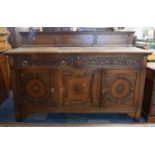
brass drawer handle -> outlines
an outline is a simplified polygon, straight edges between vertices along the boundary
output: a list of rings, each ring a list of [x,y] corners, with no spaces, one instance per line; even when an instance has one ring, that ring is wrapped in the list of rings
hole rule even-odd
[[[61,63],[61,67],[62,65],[63,67],[67,65],[66,61],[63,60]]]
[[[127,65],[132,65],[133,61],[129,59],[127,59]]]
[[[26,61],[23,61],[22,65],[25,67],[28,66],[28,61],[24,60]]]

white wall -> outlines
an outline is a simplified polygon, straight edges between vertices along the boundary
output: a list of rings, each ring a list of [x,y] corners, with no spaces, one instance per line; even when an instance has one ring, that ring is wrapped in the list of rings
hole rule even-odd
[[[154,37],[154,30],[155,28],[153,27],[125,27],[125,31],[135,31],[135,35],[136,35],[138,39],[148,39],[146,38],[150,39],[153,39]]]

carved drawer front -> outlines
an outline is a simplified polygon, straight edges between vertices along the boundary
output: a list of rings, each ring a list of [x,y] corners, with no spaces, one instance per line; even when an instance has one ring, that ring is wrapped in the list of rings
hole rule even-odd
[[[140,68],[142,65],[142,61],[143,61],[142,57],[136,56],[124,56],[120,55],[116,56],[112,55],[106,55],[108,56],[100,55],[95,56],[93,55],[87,55],[89,56],[84,56],[81,58],[84,65],[85,66],[93,67],[93,66],[97,67],[101,67],[106,69],[107,68],[116,68],[120,67],[127,68]]]
[[[100,81],[101,76],[100,71],[96,70],[80,70],[76,69],[74,70],[63,70],[62,73],[62,106],[71,107],[97,106],[99,105],[100,87]]]
[[[129,57],[123,56],[115,56],[111,55],[107,56],[101,55],[88,55],[72,54],[74,55],[68,54],[60,54],[54,55],[56,54],[51,55],[47,54],[41,54],[37,55],[19,55],[13,56],[13,67],[18,68],[22,67],[37,66],[57,67],[64,67],[62,68],[69,67],[73,67],[78,68],[89,67],[108,68],[116,68],[120,67],[127,68],[141,68],[142,66],[142,57],[136,56],[127,56]]]
[[[138,77],[136,73],[130,70],[104,70],[102,76],[102,98],[101,105],[106,107],[109,106],[134,106],[135,103],[136,105],[136,97],[138,94],[138,83],[137,81]]]
[[[24,68],[33,66],[37,66],[54,67],[68,67],[73,66],[73,56],[69,55],[51,55],[45,54],[42,54],[38,55],[17,55],[12,57],[13,62],[12,64],[14,68],[19,68],[24,67]]]
[[[50,105],[55,106],[55,100],[54,102],[56,90],[55,86],[56,82],[55,80],[54,82],[55,77],[54,72],[56,71],[51,71],[47,69],[42,69],[37,68],[33,69],[24,69],[19,71],[18,73],[20,77],[19,78],[19,91],[21,98],[21,103],[19,104],[32,105]]]

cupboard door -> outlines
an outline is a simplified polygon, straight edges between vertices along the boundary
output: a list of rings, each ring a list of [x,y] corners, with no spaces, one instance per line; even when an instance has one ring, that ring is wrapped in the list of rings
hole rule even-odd
[[[96,70],[89,70],[85,69],[81,70],[79,69],[76,69],[72,70],[63,70],[62,73],[62,106],[77,107],[82,107],[97,106],[99,105],[100,89],[101,76],[100,71]]]
[[[23,69],[19,71],[18,72],[20,77],[19,78],[19,90],[18,88],[21,98],[21,104],[30,105],[48,105],[55,106],[56,104],[55,98],[56,98],[57,93],[56,82],[57,84],[56,77],[56,71],[47,69],[33,68],[29,69]]]
[[[104,70],[102,74],[102,89],[101,102],[101,106],[106,107],[110,106],[110,107],[114,106],[119,107],[119,106],[130,107],[128,106],[132,107],[135,106],[136,102],[136,98],[138,95],[138,75],[135,71],[128,69],[123,70],[119,69],[121,70]]]

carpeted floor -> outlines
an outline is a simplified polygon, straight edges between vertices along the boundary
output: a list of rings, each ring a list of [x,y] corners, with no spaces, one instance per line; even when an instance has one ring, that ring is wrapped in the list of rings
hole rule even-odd
[[[134,120],[127,115],[125,114],[104,114],[100,113],[84,114],[53,114],[49,113],[47,114],[36,114],[30,115],[26,118],[22,120],[22,122],[41,123],[134,123]],[[4,102],[0,107],[0,122],[15,122],[15,118],[14,107],[12,97],[9,97],[8,99],[4,101]],[[144,123],[145,121],[143,117],[140,120],[141,123]]]

